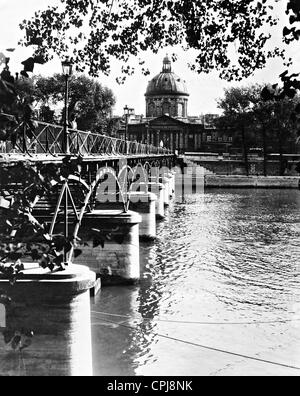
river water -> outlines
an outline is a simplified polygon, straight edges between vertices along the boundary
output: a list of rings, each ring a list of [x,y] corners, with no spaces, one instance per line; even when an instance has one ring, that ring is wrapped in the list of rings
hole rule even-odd
[[[167,219],[158,225],[158,240],[151,244],[141,244],[142,281],[140,285],[129,287],[106,287],[92,302],[92,326],[94,375],[169,375],[173,376],[190,375],[194,376],[211,375],[300,375],[300,207],[300,190],[227,190],[217,189],[186,197],[186,203],[173,203],[169,210]]]

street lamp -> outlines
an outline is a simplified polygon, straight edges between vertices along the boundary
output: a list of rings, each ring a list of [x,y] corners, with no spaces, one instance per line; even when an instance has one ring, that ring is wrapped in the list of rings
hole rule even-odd
[[[128,119],[130,114],[132,114],[133,110],[134,109],[130,108],[126,105],[124,108],[125,122],[125,153],[128,154],[127,148],[127,144],[128,128]]]
[[[63,149],[68,156],[70,153],[69,137],[68,124],[68,103],[69,79],[72,74],[72,63],[68,57],[62,62],[62,68],[63,74],[65,78],[65,107],[64,112],[63,135]],[[64,200],[64,235],[66,241],[69,233],[68,226],[68,180],[65,181]],[[64,263],[68,263],[68,255],[67,250],[65,245],[64,250]]]
[[[68,105],[69,83],[69,78],[71,77],[73,64],[72,63],[68,57],[66,57],[66,59],[62,62],[62,66],[63,74],[65,78],[65,101],[64,118],[64,122],[63,127],[64,125],[63,143],[65,152],[68,156],[70,153],[69,139],[68,122]]]
[[[147,150],[147,154],[149,154],[150,137],[149,130],[150,125],[149,121],[146,121],[145,125],[146,127],[146,140]]]

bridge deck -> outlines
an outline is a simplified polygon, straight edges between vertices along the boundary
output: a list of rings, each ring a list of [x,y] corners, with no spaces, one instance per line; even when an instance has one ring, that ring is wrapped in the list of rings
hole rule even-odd
[[[66,129],[59,125],[53,125],[42,122],[36,122],[37,126],[33,129],[25,122],[17,123],[15,117],[6,114],[0,113],[2,116],[15,125],[12,135],[17,136],[16,140],[13,145],[10,141],[0,141],[0,156],[8,160],[23,160],[22,155],[26,155],[26,159],[34,161],[39,161],[43,160],[52,162],[59,161],[61,157],[69,153],[74,156],[80,156],[84,157],[86,161],[102,161],[123,158],[140,158],[170,155],[174,153],[167,148],[154,146],[148,143],[143,143],[135,141],[124,140],[113,137],[85,131]],[[53,160],[49,159],[53,156]]]
[[[46,163],[61,163],[63,158],[67,155],[60,155],[54,156],[46,154],[38,154],[29,156],[25,154],[5,154],[1,153],[0,156],[0,164],[14,163],[15,162],[25,161],[33,163],[41,162]],[[170,153],[171,154],[155,154],[117,155],[87,155],[82,157],[83,162],[94,163],[100,162],[117,161],[127,159],[144,159],[148,158],[154,159],[156,158],[171,157],[175,155]],[[77,156],[73,155],[71,156],[75,158]]]

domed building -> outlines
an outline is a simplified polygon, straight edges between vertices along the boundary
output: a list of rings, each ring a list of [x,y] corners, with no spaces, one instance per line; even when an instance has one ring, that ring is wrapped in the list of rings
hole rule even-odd
[[[163,61],[163,66],[162,71],[149,82],[145,95],[146,99],[146,118],[153,118],[166,115],[174,117],[186,118],[187,116],[188,99],[189,95],[185,81],[174,73],[172,70],[171,62],[168,56],[166,56]]]
[[[230,142],[220,137],[214,126],[208,127],[203,117],[192,117],[188,116],[188,106],[189,94],[185,80],[177,75],[172,70],[172,66],[171,61],[167,55],[163,60],[163,64],[162,71],[151,80],[148,84],[145,95],[146,107],[146,117],[133,115],[127,118],[128,122],[127,133],[127,139],[157,146],[163,146],[178,152],[199,151],[218,151],[223,152],[227,151]],[[125,138],[125,128],[119,132],[120,138]]]

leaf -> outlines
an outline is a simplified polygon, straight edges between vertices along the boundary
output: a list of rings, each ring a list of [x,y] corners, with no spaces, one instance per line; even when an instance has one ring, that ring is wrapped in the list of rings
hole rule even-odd
[[[82,253],[82,250],[78,249],[75,249],[74,252],[74,256],[75,258],[79,257]]]
[[[26,338],[22,343],[20,347],[20,351],[22,351],[24,349],[28,348],[32,343],[32,339],[30,338]]]
[[[114,237],[113,235],[113,239],[119,244],[122,244],[123,243],[125,238],[124,239],[124,235],[115,235]]]
[[[104,238],[100,236],[97,236],[93,238],[93,248],[95,248],[99,246],[100,245],[103,249],[105,245],[105,243],[104,245],[105,241]]]
[[[274,94],[272,93],[271,92],[269,88],[267,87],[263,88],[263,89],[261,93],[261,97],[263,101],[268,101],[274,99]]]
[[[15,333],[11,330],[6,330],[3,332],[4,342],[7,344],[11,342],[12,338],[13,338]]]
[[[22,253],[19,253],[13,252],[8,254],[8,259],[13,260],[11,261],[16,261],[20,259],[22,257]]]
[[[18,348],[20,345],[21,339],[21,335],[18,334],[14,336],[11,342],[11,345],[14,350]]]
[[[36,55],[33,59],[34,63],[41,64],[45,64],[47,62],[43,56],[39,55],[37,57]]]
[[[62,254],[58,256],[52,261],[58,266],[59,266],[63,263],[64,259],[64,255]]]
[[[31,38],[29,41],[29,44],[32,45],[37,45],[39,46],[43,44],[43,39],[40,37],[33,37],[35,38]]]
[[[7,218],[6,223],[9,227],[13,227],[13,226],[10,220],[8,220]]]
[[[34,335],[34,331],[32,330],[25,330],[24,333],[25,336],[28,337],[32,338]]]
[[[52,273],[52,271],[53,271],[55,267],[54,264],[50,263],[48,266],[48,267]]]
[[[293,98],[296,96],[297,92],[296,90],[291,88],[292,89],[289,89],[285,90],[285,94],[290,98],[292,99]]]
[[[25,70],[23,70],[19,73],[24,77],[29,78],[29,76]]]
[[[73,247],[71,242],[70,241],[66,241],[65,246],[64,244],[64,249],[65,253],[69,253],[72,248]]]
[[[31,256],[34,261],[36,260],[40,260],[42,258],[42,254],[38,252],[38,250],[37,249],[33,249],[31,252]]]
[[[39,266],[40,264],[41,268],[46,269],[48,267],[50,260],[48,256],[46,255],[48,254],[43,254],[42,258],[39,263]]]
[[[55,247],[56,250],[60,252],[61,251],[64,249],[66,242],[66,241],[65,237],[61,235],[58,235],[53,237],[53,243]]]
[[[0,65],[5,63],[6,60],[6,56],[2,53],[0,53]]]
[[[283,36],[288,36],[291,32],[291,30],[286,27],[284,27],[283,30]]]
[[[24,72],[33,72],[34,68],[34,61],[33,57],[31,57],[25,60],[26,61],[21,62],[24,66]]]
[[[300,114],[300,104],[299,102],[295,108],[295,112],[298,114]]]

